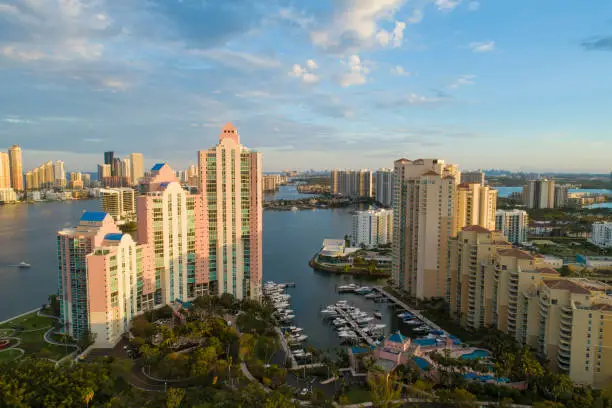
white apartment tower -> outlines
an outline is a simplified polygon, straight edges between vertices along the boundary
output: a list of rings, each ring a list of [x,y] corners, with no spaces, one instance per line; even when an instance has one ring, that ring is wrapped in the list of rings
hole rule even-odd
[[[353,245],[358,246],[364,245],[367,247],[374,247],[378,245],[384,245],[392,242],[393,234],[393,210],[385,209],[376,210],[358,211],[353,215],[352,238]]]
[[[144,170],[143,157],[142,153],[131,153],[129,158],[130,162],[130,173],[131,181],[132,185],[137,185],[138,181],[144,177]]]
[[[529,223],[527,211],[515,209],[513,210],[496,210],[496,216],[495,229],[502,232],[504,236],[508,239],[508,241],[514,244],[520,244],[526,242]]]

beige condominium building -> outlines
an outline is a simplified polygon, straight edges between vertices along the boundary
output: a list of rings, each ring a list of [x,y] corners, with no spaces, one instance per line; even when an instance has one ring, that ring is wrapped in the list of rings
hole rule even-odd
[[[478,225],[491,230],[495,229],[495,218],[497,198],[497,190],[479,184],[471,183],[463,183],[458,185],[456,195],[457,199],[455,220],[456,224],[455,231],[459,232],[463,227],[473,225]]]
[[[131,188],[112,188],[108,189],[100,189],[100,197],[102,210],[112,216],[115,221],[126,221],[135,220],[136,216],[136,203],[135,190]]]
[[[449,238],[455,234],[455,217],[456,191],[460,175],[458,168],[439,159],[421,159],[415,160],[401,159],[394,162],[393,214],[394,218],[393,233],[393,263],[392,270],[394,283],[400,288],[416,298],[447,297],[447,267]]]
[[[9,159],[10,170],[11,186],[15,191],[24,191],[23,171],[22,156],[22,151],[21,147],[17,145],[13,145],[8,151]]]
[[[349,197],[373,197],[373,182],[372,171],[367,169],[355,170],[338,170],[336,169],[331,171],[331,194],[340,194]]]
[[[8,189],[12,187],[11,181],[10,166],[9,155],[4,152],[0,152],[0,189]]]

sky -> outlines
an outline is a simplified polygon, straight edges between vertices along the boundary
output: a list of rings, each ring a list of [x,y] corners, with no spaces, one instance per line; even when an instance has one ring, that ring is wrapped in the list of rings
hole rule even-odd
[[[532,171],[609,172],[612,165],[612,1],[503,0],[0,0],[0,148],[22,145],[26,170],[48,160],[65,160],[67,170],[94,171],[107,149],[120,156],[142,151],[147,165],[163,160],[180,169],[196,161],[196,151],[216,145],[222,125],[231,121],[238,129],[243,145],[262,152],[264,170],[392,167],[395,159],[440,158],[463,169],[492,168]]]

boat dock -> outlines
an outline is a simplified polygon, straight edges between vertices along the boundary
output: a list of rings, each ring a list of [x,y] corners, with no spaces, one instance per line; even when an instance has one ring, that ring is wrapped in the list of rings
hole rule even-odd
[[[366,341],[367,344],[371,346],[375,346],[376,344],[375,340],[371,338],[368,334],[364,332],[350,315],[347,311],[343,310],[341,307],[337,307],[336,309],[338,313],[343,317],[352,328],[362,339]]]
[[[401,307],[412,314],[432,329],[435,330],[442,330],[439,326],[424,316],[418,311],[410,307],[402,301],[397,298],[393,295],[384,290],[382,287],[375,287],[374,289],[385,296],[395,304]]]

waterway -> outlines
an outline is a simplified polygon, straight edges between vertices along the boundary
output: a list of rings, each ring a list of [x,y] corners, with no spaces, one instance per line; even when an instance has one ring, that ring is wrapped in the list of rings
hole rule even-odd
[[[507,187],[509,186],[500,186],[498,187],[492,187],[498,191],[499,197],[503,197],[505,198],[509,197],[512,193],[517,192],[519,193],[523,191],[521,186]],[[612,190],[606,189],[570,189],[568,193],[578,193],[595,194],[599,194],[612,195]]]
[[[335,290],[338,285],[355,282],[365,285],[378,284],[358,277],[334,275],[313,271],[307,263],[314,253],[319,250],[325,238],[340,238],[351,232],[351,208],[336,209],[289,212],[265,211],[263,228],[263,279],[281,282],[295,282],[297,287],[288,290],[296,317],[294,324],[304,328],[310,343],[317,348],[326,349],[338,346],[339,342],[332,328],[321,320],[319,309],[340,299],[346,299],[363,310],[370,311],[381,309],[383,320],[389,331],[396,322],[386,304],[377,304],[361,296],[350,294],[337,294]],[[56,230],[76,225],[83,211],[99,209],[99,201],[93,200],[13,205],[0,207],[0,289],[0,321],[39,306],[47,301],[48,295],[56,291],[57,277]],[[275,197],[284,199],[297,198],[304,195],[297,193],[295,186],[282,186]],[[24,260],[32,265],[30,269],[19,269],[13,266]]]

